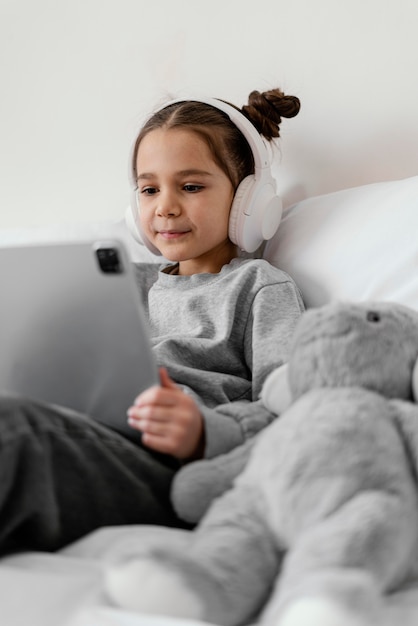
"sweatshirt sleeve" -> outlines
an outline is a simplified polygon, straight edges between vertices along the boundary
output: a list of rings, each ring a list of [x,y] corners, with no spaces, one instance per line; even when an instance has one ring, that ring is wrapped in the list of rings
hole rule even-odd
[[[206,439],[205,458],[211,458],[227,452],[253,436],[270,423],[276,416],[268,411],[263,405],[259,397],[264,381],[268,374],[288,360],[290,342],[297,322],[304,309],[300,292],[289,276],[285,281],[264,285],[255,295],[245,328],[244,349],[246,363],[252,375],[252,400],[240,400],[217,406],[213,409],[201,407],[205,422],[205,435]]]

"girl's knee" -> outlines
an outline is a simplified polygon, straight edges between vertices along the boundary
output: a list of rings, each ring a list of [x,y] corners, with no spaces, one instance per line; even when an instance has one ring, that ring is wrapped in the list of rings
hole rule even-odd
[[[9,417],[16,417],[21,414],[24,414],[32,403],[32,401],[28,399],[21,396],[4,393],[0,393],[0,419],[3,420]]]
[[[22,396],[3,393],[0,396],[0,433],[27,434],[35,434],[35,432],[49,430],[57,425],[57,423],[63,420],[65,421],[65,417],[60,415],[59,411],[53,407]]]

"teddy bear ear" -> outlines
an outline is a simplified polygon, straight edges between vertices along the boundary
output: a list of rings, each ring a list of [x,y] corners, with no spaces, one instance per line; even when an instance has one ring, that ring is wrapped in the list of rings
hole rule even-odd
[[[292,396],[288,380],[288,364],[284,364],[271,372],[265,381],[260,396],[261,400],[266,408],[273,413],[279,415],[285,411],[290,405],[292,402]]]
[[[412,376],[412,391],[415,402],[418,403],[418,358],[413,369]]]

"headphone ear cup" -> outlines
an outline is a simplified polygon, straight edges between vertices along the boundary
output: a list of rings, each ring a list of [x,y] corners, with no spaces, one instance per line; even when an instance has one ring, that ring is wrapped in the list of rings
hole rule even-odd
[[[249,253],[254,252],[265,240],[272,238],[279,226],[282,214],[282,200],[276,193],[274,180],[269,176],[258,181],[253,174],[243,179],[237,188],[231,208],[229,226],[229,238],[243,250]]]
[[[251,251],[245,249],[242,239],[242,234],[245,218],[245,214],[243,209],[246,205],[245,201],[251,188],[254,184],[254,175],[249,175],[241,181],[236,190],[230,212],[229,223],[229,237],[231,241],[245,251],[249,252]]]
[[[135,241],[144,246],[154,254],[158,256],[162,256],[160,252],[149,240],[144,234],[140,224],[139,215],[139,210],[136,192],[134,189],[131,195],[131,203],[125,213],[125,222],[129,231],[135,240]]]

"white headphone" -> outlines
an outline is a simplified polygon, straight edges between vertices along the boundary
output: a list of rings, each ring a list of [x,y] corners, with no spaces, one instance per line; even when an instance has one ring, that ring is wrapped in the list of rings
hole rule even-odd
[[[229,226],[229,239],[243,250],[250,253],[255,251],[263,241],[271,238],[276,232],[280,224],[282,213],[282,202],[276,191],[276,183],[272,176],[267,151],[259,133],[250,121],[239,111],[232,106],[217,99],[187,98],[181,98],[169,102],[156,111],[158,111],[176,103],[188,101],[195,101],[210,105],[226,113],[232,121],[242,133],[250,146],[253,155],[255,167],[254,174],[249,175],[241,181],[235,193],[230,213]],[[133,187],[132,200],[125,217],[129,229],[137,241],[143,244],[155,254],[161,254],[144,235],[140,226],[138,197],[136,191],[136,182],[131,159],[130,170],[130,176]]]

